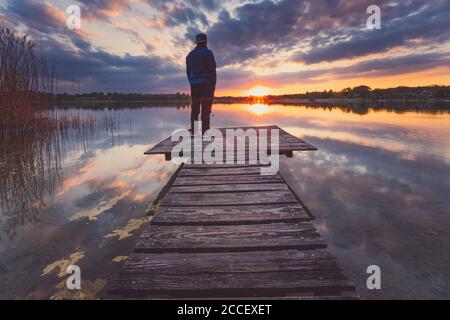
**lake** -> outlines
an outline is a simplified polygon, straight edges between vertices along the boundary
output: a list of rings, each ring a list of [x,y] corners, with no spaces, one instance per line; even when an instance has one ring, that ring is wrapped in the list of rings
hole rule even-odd
[[[388,107],[328,107],[267,105],[215,104],[211,124],[215,127],[274,124],[318,147],[317,151],[295,152],[293,158],[281,158],[281,172],[316,217],[314,223],[327,242],[330,250],[354,282],[361,297],[368,299],[393,298],[399,299],[450,298],[450,127],[450,108],[408,107],[395,111]],[[175,129],[189,127],[189,106],[153,106],[149,107],[99,108],[67,108],[56,111],[62,115],[67,113],[98,118],[113,118],[117,125],[60,135],[45,146],[45,152],[23,165],[22,156],[28,156],[26,144],[13,144],[9,163],[0,163],[0,228],[0,299],[101,298],[109,282],[117,275],[123,259],[131,253],[141,228],[150,220],[144,214],[177,167],[162,156],[143,156],[144,151],[169,135]],[[82,291],[65,290],[66,267],[71,264],[79,265],[82,271]],[[366,286],[368,265],[379,265],[382,273],[382,290],[368,290]]]

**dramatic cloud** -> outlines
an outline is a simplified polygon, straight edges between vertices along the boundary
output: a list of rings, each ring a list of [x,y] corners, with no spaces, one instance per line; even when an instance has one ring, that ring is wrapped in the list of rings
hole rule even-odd
[[[107,0],[77,0],[81,3],[85,5],[83,7],[83,11],[89,18],[96,17],[103,20],[108,20],[113,17],[117,17],[118,16],[130,8],[132,0],[113,0],[115,1]]]
[[[22,22],[26,24],[31,28],[44,32],[53,32],[57,30],[63,31],[65,25],[66,17],[64,13],[55,6],[49,3],[30,0],[22,0],[20,1],[10,1],[7,9],[9,14],[13,15],[21,19]]]
[[[431,5],[424,1],[406,1],[398,3],[379,1],[382,11],[382,22],[383,26],[381,30],[366,30],[367,8],[372,1],[331,1],[319,0],[313,1],[283,0],[276,2],[265,0],[260,2],[246,4],[235,9],[233,18],[226,9],[220,14],[219,21],[208,30],[212,39],[218,43],[214,44],[220,52],[221,64],[239,63],[268,53],[275,54],[280,50],[300,48],[301,53],[294,56],[294,60],[299,60],[309,64],[325,61],[329,62],[363,56],[373,53],[382,52],[403,45],[417,45],[417,41],[430,44],[450,40],[450,32],[447,21],[450,17],[450,2],[438,0]]]
[[[48,55],[54,57],[60,83],[65,89],[69,89],[70,83],[80,83],[85,91],[90,91],[94,90],[101,91],[135,92],[173,92],[174,88],[182,87],[185,82],[185,78],[181,76],[182,70],[158,57],[146,56],[136,56],[126,55],[122,56],[114,55],[101,50],[84,50],[78,53],[75,53],[60,46],[52,46],[49,44],[47,51]]]
[[[213,0],[206,1],[200,0],[175,0],[171,1],[161,0],[144,0],[151,7],[159,11],[159,13],[163,18],[167,26],[172,27],[182,25],[188,28],[205,28],[209,26],[208,15],[218,10],[225,1]]]
[[[230,86],[235,85],[242,86],[248,83],[258,83],[270,85],[285,85],[291,83],[311,83],[324,81],[324,78],[331,79],[360,78],[371,78],[383,76],[399,75],[417,71],[418,70],[425,70],[435,68],[441,66],[450,65],[450,54],[443,54],[431,53],[429,54],[417,54],[381,59],[373,59],[364,61],[348,67],[324,68],[319,69],[295,72],[286,72],[265,76],[259,76],[254,73],[231,69],[221,73],[220,80],[225,85]]]
[[[10,24],[18,26],[19,30],[29,34],[57,63],[60,88],[65,89],[80,85],[83,91],[171,92],[188,90],[184,69],[184,57],[192,48],[194,35],[198,32],[207,32],[219,67],[218,78],[219,90],[247,87],[255,83],[271,85],[308,84],[339,79],[365,78],[369,79],[431,70],[449,65],[450,31],[448,24],[450,17],[450,2],[446,0],[414,0],[404,1],[380,0],[382,29],[369,31],[366,27],[367,7],[373,3],[368,0],[222,0],[201,1],[163,0],[79,0],[74,2],[82,7],[83,30],[69,30],[65,26],[67,1],[61,0],[8,0],[0,5],[0,18]]]
[[[363,56],[370,54],[383,52],[396,47],[405,45],[410,46],[415,46],[419,44],[432,44],[444,41],[448,41],[450,37],[449,19],[450,13],[450,2],[437,2],[430,5],[425,5],[416,13],[409,6],[402,6],[404,17],[393,18],[393,20],[389,20],[390,10],[386,10],[386,16],[384,16],[385,25],[379,30],[354,30],[351,35],[350,39],[334,42],[329,41],[329,43],[322,46],[314,47],[306,53],[298,56],[299,59],[309,64],[325,61],[330,62],[342,59],[348,59]],[[399,11],[397,7],[395,13]]]
[[[67,17],[64,11],[63,11],[56,6],[47,2],[43,2],[31,0],[22,0],[18,1],[12,1],[8,3],[6,16],[16,24],[23,23],[28,27],[27,33],[31,34],[35,40],[48,39],[55,35],[67,37],[75,47],[84,50],[91,48],[91,43],[87,40],[85,32],[81,30],[74,30],[70,31],[66,26],[66,21]]]

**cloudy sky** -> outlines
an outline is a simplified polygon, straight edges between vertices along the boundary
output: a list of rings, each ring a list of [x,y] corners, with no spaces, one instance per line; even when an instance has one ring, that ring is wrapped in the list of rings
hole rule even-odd
[[[141,92],[149,93],[188,92],[185,70],[185,57],[193,46],[193,38],[197,32],[206,32],[209,37],[209,46],[214,52],[218,67],[218,95],[243,95],[251,93],[290,93],[329,89],[337,90],[362,84],[380,88],[407,85],[450,84],[450,0],[421,1],[417,0],[388,1],[374,0],[304,0],[192,0],[188,1],[174,0],[92,0],[56,0],[48,1],[26,0],[0,0],[0,21],[14,27],[19,34],[26,33],[56,62],[61,91],[78,91],[78,82],[83,92],[98,91]],[[66,27],[67,7],[74,4],[81,7],[81,30],[70,30]],[[381,29],[370,30],[366,28],[367,6],[377,4],[381,9]]]

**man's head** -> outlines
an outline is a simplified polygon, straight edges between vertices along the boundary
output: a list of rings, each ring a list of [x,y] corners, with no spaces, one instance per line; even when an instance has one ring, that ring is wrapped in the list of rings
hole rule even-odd
[[[200,33],[196,35],[195,40],[196,44],[199,45],[206,45],[207,43],[207,35],[203,33]]]

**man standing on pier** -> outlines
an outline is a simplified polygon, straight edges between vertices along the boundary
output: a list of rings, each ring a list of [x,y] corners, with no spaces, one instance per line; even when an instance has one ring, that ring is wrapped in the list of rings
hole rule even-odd
[[[200,113],[200,106],[201,110],[202,134],[203,133],[210,128],[210,118],[211,110],[216,84],[216,63],[212,51],[207,48],[207,38],[206,34],[201,33],[196,35],[196,48],[190,52],[186,58],[186,70],[191,89],[192,106],[191,107],[191,132],[194,133],[194,122],[198,121],[198,117]]]

